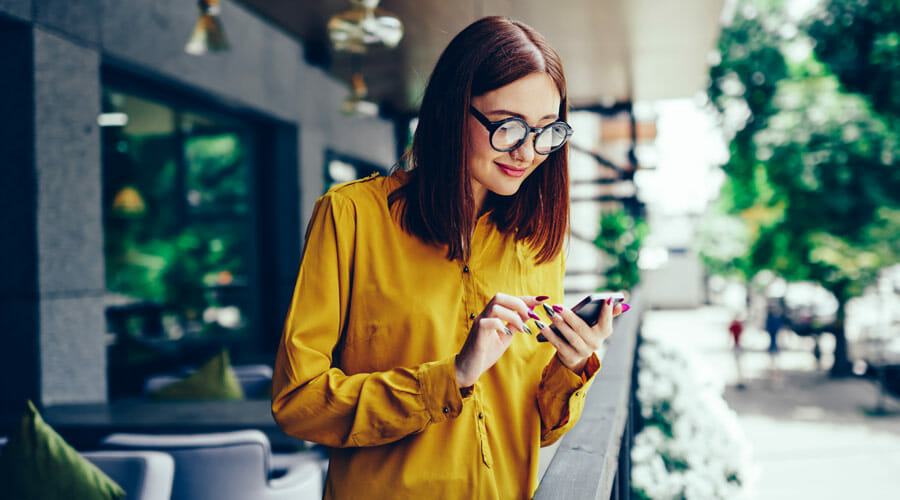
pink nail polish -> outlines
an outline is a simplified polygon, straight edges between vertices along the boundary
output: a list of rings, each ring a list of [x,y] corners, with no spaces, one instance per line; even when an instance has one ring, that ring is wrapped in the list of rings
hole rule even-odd
[[[550,296],[543,296],[543,295],[535,298],[535,300],[540,301],[544,301],[550,298],[548,297]]]
[[[560,305],[553,305],[552,307],[555,312],[559,313],[563,312],[564,308]]]
[[[532,311],[529,311],[528,314],[529,318],[536,320],[538,320],[541,318]]]
[[[631,307],[627,304],[622,304],[622,308],[621,312],[623,313],[629,310],[630,308]]]
[[[606,300],[607,305],[611,305],[612,303],[612,298],[611,297]]]

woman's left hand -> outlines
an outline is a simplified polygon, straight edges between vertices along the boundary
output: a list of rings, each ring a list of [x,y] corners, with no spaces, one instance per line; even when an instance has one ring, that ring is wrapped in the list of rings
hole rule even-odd
[[[613,328],[613,318],[624,312],[622,304],[611,305],[611,298],[601,308],[601,312],[597,322],[592,328],[569,309],[561,306],[552,306],[555,313],[551,318],[552,322],[561,335],[556,334],[548,324],[540,331],[557,350],[557,356],[563,365],[567,367],[575,373],[581,374],[590,356],[600,348],[606,338],[612,334]]]

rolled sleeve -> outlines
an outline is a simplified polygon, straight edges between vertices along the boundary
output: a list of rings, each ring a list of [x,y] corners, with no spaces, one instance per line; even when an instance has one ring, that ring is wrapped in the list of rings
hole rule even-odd
[[[463,398],[456,380],[455,367],[455,356],[444,360],[425,363],[419,366],[416,373],[425,408],[433,423],[441,422],[458,416],[462,410],[463,404]]]
[[[541,416],[542,430],[542,445],[551,444],[557,440],[576,423],[583,409],[586,394],[596,374],[600,370],[601,364],[596,354],[592,354],[580,375],[573,372],[562,364],[555,355],[545,368],[538,393],[538,403]]]

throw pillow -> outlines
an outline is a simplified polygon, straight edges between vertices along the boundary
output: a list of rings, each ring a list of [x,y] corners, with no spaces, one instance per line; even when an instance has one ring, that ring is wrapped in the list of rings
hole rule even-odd
[[[227,349],[222,349],[219,353],[186,378],[166,386],[150,394],[151,399],[164,400],[241,400],[245,397],[242,387],[230,366],[230,359]]]
[[[28,400],[22,416],[0,456],[0,497],[27,500],[33,499],[38,500],[72,499],[97,500],[121,499],[126,496],[121,487],[94,465],[83,457],[43,420],[31,401]]]

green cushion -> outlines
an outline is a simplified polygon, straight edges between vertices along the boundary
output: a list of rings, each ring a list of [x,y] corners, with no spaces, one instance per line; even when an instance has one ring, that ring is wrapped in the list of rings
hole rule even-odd
[[[19,424],[14,430],[0,457],[0,497],[25,500],[36,499],[46,500],[63,499],[83,499],[87,500],[120,499],[126,496],[120,486],[90,462],[84,458],[48,425],[42,419],[32,402],[28,401]]]
[[[231,368],[229,355],[227,350],[223,349],[220,353],[213,357],[192,374],[184,379],[166,386],[150,394],[151,398],[159,400],[241,400],[245,397],[242,387]]]

